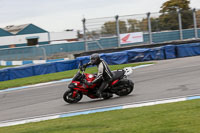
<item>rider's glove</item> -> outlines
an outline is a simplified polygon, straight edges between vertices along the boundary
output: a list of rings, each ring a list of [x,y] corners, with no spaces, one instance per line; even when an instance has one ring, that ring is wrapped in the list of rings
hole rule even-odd
[[[88,65],[89,64],[83,64],[83,66],[85,69]]]
[[[87,66],[87,64],[82,64],[84,65],[80,66],[80,70],[82,71],[86,71],[85,70]]]
[[[81,71],[85,71],[85,67],[81,66],[79,67]]]

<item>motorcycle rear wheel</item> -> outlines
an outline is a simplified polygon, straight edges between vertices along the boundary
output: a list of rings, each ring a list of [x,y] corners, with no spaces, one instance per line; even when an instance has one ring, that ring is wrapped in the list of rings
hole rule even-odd
[[[83,95],[81,92],[77,92],[75,97],[71,97],[73,96],[73,90],[68,90],[64,93],[63,97],[64,101],[71,104],[73,103],[77,103],[78,102],[82,99]]]
[[[128,95],[133,91],[134,87],[134,83],[130,80],[129,81],[129,85],[127,87],[123,87],[125,88],[121,90],[116,92],[115,94],[119,96],[124,96]]]

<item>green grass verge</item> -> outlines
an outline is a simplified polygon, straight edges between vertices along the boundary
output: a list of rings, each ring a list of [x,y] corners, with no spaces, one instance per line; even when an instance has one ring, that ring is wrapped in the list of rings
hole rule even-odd
[[[11,67],[16,67],[14,66],[0,66],[0,69]]]
[[[42,75],[29,77],[23,78],[12,80],[4,81],[0,82],[0,90],[9,88],[22,86],[35,84],[39,83],[43,83],[46,82],[59,80],[67,78],[72,78],[77,71],[77,69],[75,70],[73,70],[61,72],[49,74]],[[128,64],[114,65],[110,65],[111,70],[121,69],[125,67],[132,67],[140,65],[148,64],[152,64],[152,62],[147,62],[149,63],[138,63]],[[87,73],[92,73],[97,72],[97,68],[95,67],[91,67],[86,70]]]
[[[6,66],[0,66],[0,69],[6,68]]]
[[[97,113],[85,115],[76,116],[51,120],[34,123],[30,123],[22,125],[18,125],[9,127],[4,127],[0,128],[0,133],[200,133],[200,100],[192,100],[188,101],[174,103],[164,104],[152,106],[136,108],[123,110],[119,110],[106,112]]]

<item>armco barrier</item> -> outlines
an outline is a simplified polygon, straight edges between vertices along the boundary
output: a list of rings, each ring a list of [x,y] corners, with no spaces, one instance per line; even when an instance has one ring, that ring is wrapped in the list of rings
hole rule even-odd
[[[120,52],[108,53],[100,54],[101,58],[103,58],[107,63],[111,65],[129,63],[142,61],[157,60],[166,59],[170,59],[180,57],[182,57],[200,55],[200,43],[191,43],[193,44],[173,45],[169,45],[160,47],[152,48],[138,48],[124,51]],[[59,72],[68,70],[77,69],[79,64],[84,64],[89,62],[90,58],[89,56],[86,56],[82,57],[78,57],[76,60],[64,61],[55,62],[43,64],[34,65],[30,65],[12,68],[1,69],[0,72],[0,81],[4,81],[9,80],[26,77],[44,74]]]

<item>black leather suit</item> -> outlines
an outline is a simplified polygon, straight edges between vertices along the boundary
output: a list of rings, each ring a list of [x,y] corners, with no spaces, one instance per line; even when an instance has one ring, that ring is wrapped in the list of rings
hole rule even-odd
[[[97,65],[98,71],[97,75],[94,81],[92,82],[93,84],[98,82],[102,81],[100,86],[97,92],[97,95],[100,97],[102,97],[102,92],[107,88],[109,84],[112,80],[113,76],[111,70],[109,68],[107,63],[102,59],[101,58],[98,64],[95,65]],[[88,63],[87,66],[92,64]]]

